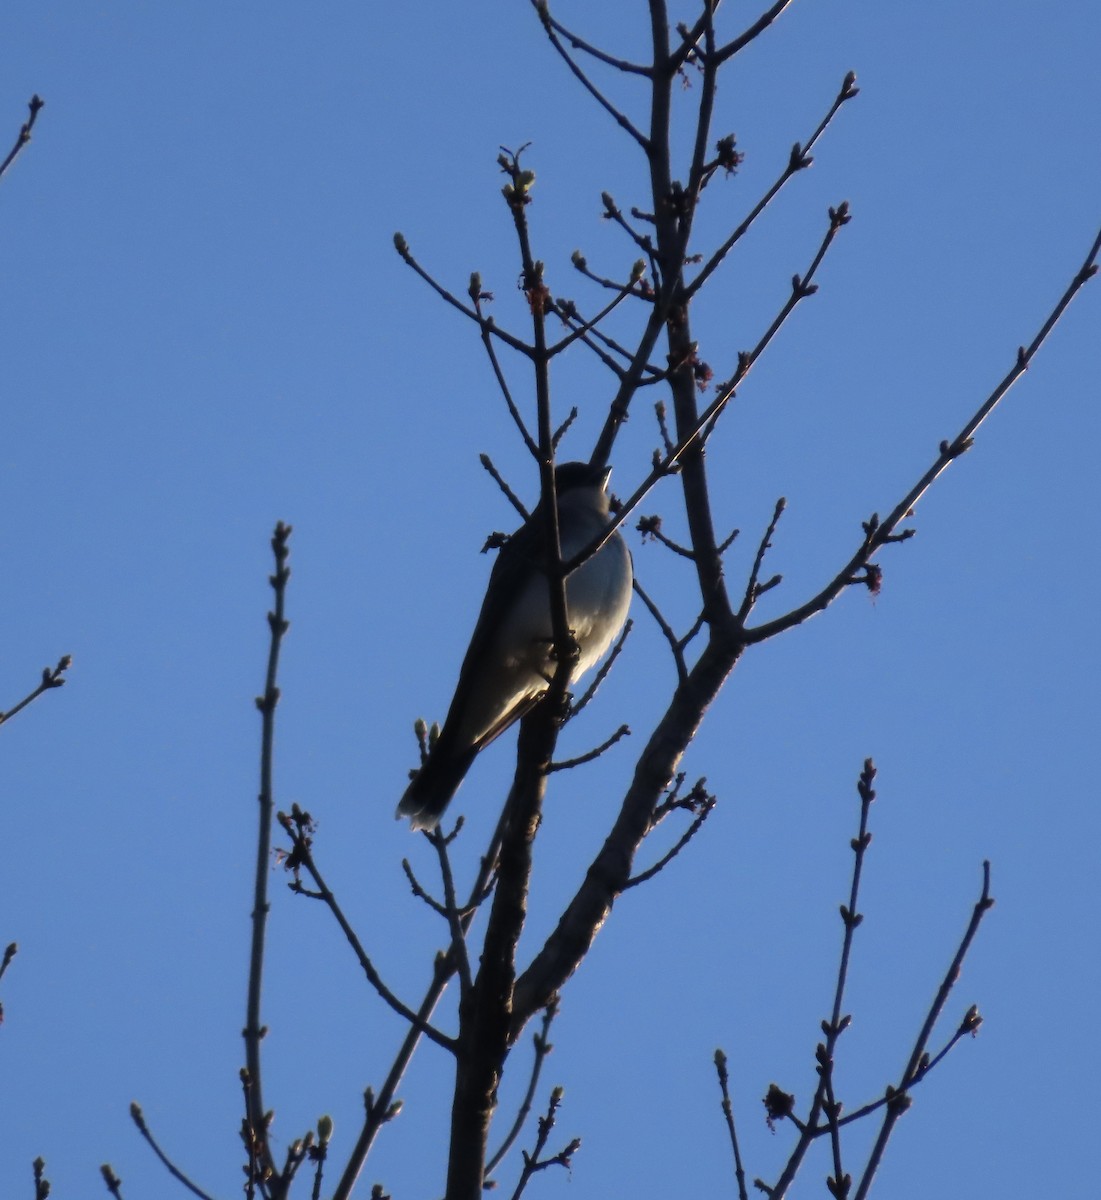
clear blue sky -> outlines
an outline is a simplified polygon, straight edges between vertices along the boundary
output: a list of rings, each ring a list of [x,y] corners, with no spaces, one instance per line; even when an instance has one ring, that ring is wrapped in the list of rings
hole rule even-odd
[[[390,817],[415,753],[411,721],[443,714],[489,568],[478,547],[513,517],[476,461],[487,450],[529,500],[535,485],[471,328],[437,301],[392,252],[394,229],[453,288],[480,269],[501,321],[522,321],[514,248],[495,163],[498,146],[532,142],[537,245],[554,291],[593,304],[568,262],[575,246],[612,274],[635,257],[599,218],[602,189],[627,205],[644,201],[635,151],[569,79],[525,2],[368,6],[40,2],[8,10],[0,52],[0,133],[7,149],[34,91],[47,100],[33,142],[0,186],[3,424],[0,452],[0,706],[14,702],[62,652],[75,655],[69,683],[1,731],[6,852],[0,878],[0,939],[22,949],[0,988],[0,1195],[31,1195],[30,1160],[43,1154],[58,1198],[97,1195],[99,1162],[113,1163],[129,1200],[175,1192],[128,1122],[136,1098],[167,1147],[217,1196],[237,1195],[246,945],[271,526],[293,522],[293,575],[279,727],[277,797],[319,816],[318,856],[394,988],[414,998],[444,931],[404,884],[402,856],[432,879],[428,848]],[[982,858],[993,860],[995,907],[950,1006],[951,1021],[976,1001],[988,1020],[921,1088],[890,1149],[879,1190],[894,1199],[1080,1194],[1095,1170],[1099,912],[1097,451],[1101,283],[1092,283],[970,453],[919,508],[916,539],[887,553],[879,599],[852,590],[827,614],[745,658],[684,765],[721,797],[705,835],[656,882],[624,897],[565,999],[544,1080],[567,1087],[559,1132],[584,1138],[571,1179],[539,1178],[532,1196],[732,1194],[710,1055],[727,1048],[750,1175],[773,1176],[789,1138],[766,1130],[759,1100],[773,1079],[804,1101],[813,1088],[813,1046],[829,1001],[863,757],[881,766],[840,1086],[851,1109],[896,1077],[978,892]],[[745,531],[728,569],[736,587],[778,495],[790,502],[769,565],[785,577],[760,610],[778,614],[813,592],[851,550],[870,511],[887,512],[1005,371],[1076,271],[1098,227],[1101,10],[1092,1],[901,5],[801,2],[731,69],[720,91],[717,131],[734,130],[747,160],[736,179],[714,188],[701,233],[738,221],[817,122],[850,67],[863,91],[703,300],[696,329],[719,377],[766,326],[821,238],[827,206],[848,198],[855,214],[802,307],[745,387],[709,449],[720,519]],[[276,875],[268,991],[267,1094],[284,1140],[331,1112],[339,1155],[355,1132],[363,1087],[380,1080],[401,1030],[367,991],[325,912],[284,892]],[[613,811],[632,745],[559,786],[548,813],[528,950],[556,915]],[[403,1197],[439,1194],[451,1063],[424,1048],[402,1092],[406,1106],[365,1173]],[[642,741],[673,675],[659,636],[641,610],[631,655],[567,745],[577,752],[627,719]],[[579,353],[557,375],[556,411],[583,410],[569,452],[585,456],[609,395],[607,378]],[[642,5],[568,3],[559,15],[604,45],[641,53]],[[475,856],[510,766],[509,740],[480,760],[458,799]],[[639,576],[681,626],[692,620],[685,566],[631,535]],[[641,405],[617,448],[614,483],[625,495],[643,475],[658,435]],[[645,505],[679,528],[673,489]],[[737,30],[757,9],[729,2],[723,16]],[[826,1159],[810,1165],[803,1192],[821,1188]]]

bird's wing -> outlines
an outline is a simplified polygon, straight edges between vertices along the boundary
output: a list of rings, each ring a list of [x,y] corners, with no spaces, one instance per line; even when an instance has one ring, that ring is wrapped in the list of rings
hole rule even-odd
[[[539,567],[540,533],[530,518],[501,548],[491,572],[484,600],[461,667],[457,684],[444,727],[457,730],[462,727],[464,712],[475,684],[493,647],[494,640],[528,574]],[[502,733],[531,706],[522,702],[506,713],[476,742],[479,750]]]

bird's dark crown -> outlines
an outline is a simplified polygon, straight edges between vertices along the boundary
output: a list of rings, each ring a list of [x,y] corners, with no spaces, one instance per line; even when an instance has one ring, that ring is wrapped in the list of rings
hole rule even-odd
[[[602,486],[606,481],[607,467],[581,462],[568,462],[557,466],[555,472],[556,490],[559,496],[572,489],[584,487]]]

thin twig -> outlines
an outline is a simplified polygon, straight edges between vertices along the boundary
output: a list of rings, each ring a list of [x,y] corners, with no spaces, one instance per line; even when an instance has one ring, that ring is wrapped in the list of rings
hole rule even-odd
[[[546,1114],[539,1119],[536,1143],[531,1153],[523,1152],[524,1164],[517,1186],[512,1195],[511,1200],[519,1200],[532,1176],[537,1172],[556,1165],[568,1168],[572,1165],[572,1157],[582,1142],[576,1137],[559,1153],[547,1159],[540,1158],[556,1122],[556,1114],[564,1093],[562,1087],[555,1087],[552,1092]]]
[[[478,311],[465,305],[455,296],[435,280],[414,258],[403,235],[397,232],[394,236],[395,248],[404,262],[434,290],[443,300],[473,321],[482,329],[487,331],[521,354],[530,357],[533,352],[533,348],[521,340],[501,329],[491,317],[480,315]]]
[[[624,737],[630,735],[630,728],[624,723],[607,739],[598,746],[579,756],[564,760],[551,762],[546,768],[548,774],[559,771],[571,769],[589,763],[599,757]]]
[[[647,536],[663,545],[677,555],[693,562],[696,556],[693,550],[683,546],[664,535],[661,529],[661,518],[656,516],[640,518],[636,529],[642,536],[644,541]]]
[[[196,1184],[175,1165],[166,1155],[153,1136],[146,1123],[140,1106],[135,1102],[130,1105],[130,1115],[141,1135],[170,1174],[201,1200],[213,1200],[211,1194],[205,1191]]]
[[[777,19],[790,4],[793,0],[778,0],[759,17],[757,21],[741,34],[716,51],[717,61],[721,64],[737,53],[754,40]]]
[[[485,1172],[486,1181],[514,1144],[522,1129],[530,1112],[544,1062],[553,1048],[548,1039],[551,1025],[558,1012],[558,1003],[555,999],[545,1009],[540,1031],[533,1035],[534,1053],[531,1073],[527,1089],[512,1126],[499,1148],[487,1161]]]
[[[435,1028],[391,992],[382,979],[347,918],[335,896],[325,881],[313,857],[308,834],[293,812],[290,816],[283,813],[277,814],[280,824],[292,841],[293,849],[284,864],[296,872],[303,868],[314,882],[316,889],[315,898],[321,900],[329,908],[345,936],[370,984],[385,1003],[412,1026],[438,1045],[453,1052],[456,1048],[455,1041]],[[300,891],[300,887],[292,883],[291,890]]]
[[[726,1054],[720,1049],[716,1049],[714,1060],[722,1096],[722,1109],[731,1142],[739,1200],[748,1200],[746,1185],[746,1176],[740,1152],[733,1113],[732,1101],[729,1091],[729,1077]]]
[[[902,1092],[908,1093],[928,1076],[965,1036],[974,1036],[983,1021],[975,1005],[969,1008],[960,1025],[940,1051],[921,1067],[917,1076],[903,1089],[889,1088],[887,1094],[849,1113],[838,1121],[839,1127],[859,1121],[890,1103],[897,1103],[897,1097]]]
[[[257,848],[254,888],[246,1018],[244,1032],[247,1076],[245,1120],[258,1144],[261,1174],[274,1173],[275,1167],[267,1135],[262,1087],[261,1042],[265,1032],[261,1022],[261,1001],[267,916],[270,910],[267,887],[270,868],[272,821],[274,811],[273,768],[275,713],[280,694],[276,683],[282,639],[290,626],[284,615],[286,587],[290,577],[288,540],[293,529],[282,522],[278,522],[271,540],[276,569],[269,579],[274,595],[274,605],[267,617],[270,635],[264,693],[256,701],[262,720]]]
[[[0,177],[2,177],[22,150],[31,139],[32,131],[37,119],[38,114],[43,107],[45,102],[35,93],[28,103],[29,115],[27,120],[23,124],[12,148],[0,166]]]
[[[448,848],[451,839],[443,835],[438,828],[426,835],[436,850],[439,862],[445,897],[444,914],[448,922],[451,935],[451,953],[457,965],[460,982],[460,995],[467,995],[472,987],[472,976],[469,957],[467,950],[464,931],[461,922],[465,913],[457,904],[453,873],[451,867]]]
[[[2,978],[18,951],[18,944],[14,942],[8,944],[0,961],[0,980]]]
[[[421,1038],[421,1031],[414,1026],[406,1034],[377,1097],[367,1107],[364,1123],[331,1200],[349,1200],[377,1135],[393,1110],[394,1098]],[[468,912],[460,921],[465,934],[476,910],[475,899],[488,893],[496,870],[507,814],[503,809],[497,826],[469,895]],[[427,1023],[456,970],[453,954],[440,953],[434,962],[432,978],[418,1011],[421,1020]]]
[[[847,202],[842,202],[837,209],[829,208],[829,226],[805,274],[793,276],[789,297],[752,351],[740,354],[737,370],[731,379],[719,387],[716,397],[697,418],[675,447],[659,461],[627,501],[621,503],[619,510],[600,535],[563,565],[568,576],[602,548],[659,480],[670,474],[677,463],[704,435],[704,431],[715,423],[739,386],[800,302],[816,293],[817,285],[811,282],[840,229],[850,220]]]
[[[646,882],[655,876],[679,854],[698,832],[714,808],[717,800],[714,796],[707,796],[703,801],[698,812],[689,827],[669,851],[650,867],[627,879],[623,886],[623,891]]]
[[[766,553],[771,547],[771,540],[786,506],[786,499],[782,497],[777,500],[772,517],[758,548],[747,585],[742,605],[738,614],[739,621],[745,622],[761,593],[758,582]]]
[[[471,277],[468,293],[481,324],[480,337],[510,415],[530,453],[537,457],[537,448],[514,401],[502,367],[497,356],[492,336],[495,326],[492,318],[484,315],[482,311],[482,303],[489,294],[482,291],[480,277],[475,273]]]
[[[550,19],[546,0],[531,0],[552,45],[562,58],[571,72],[595,100],[616,122],[622,129],[632,137],[648,155],[650,148],[648,140],[624,114],[612,104],[592,82],[563,45],[558,35],[555,25]]]
[[[491,475],[505,496],[525,521],[530,515],[524,505],[512,491],[487,454],[483,453],[479,455],[479,460],[484,469]]]
[[[32,1164],[35,1187],[35,1200],[47,1200],[51,1190],[49,1182],[45,1176],[45,1160],[38,1156]]]
[[[866,581],[859,575],[883,545],[902,539],[906,533],[896,534],[895,530],[907,518],[925,493],[950,464],[971,448],[977,430],[1030,365],[1033,359],[1071,302],[1084,285],[1097,271],[1097,258],[1101,248],[1101,233],[1099,231],[1084,262],[1028,347],[1019,347],[1015,364],[951,442],[942,442],[939,453],[931,465],[882,522],[876,517],[865,524],[865,534],[861,544],[846,564],[820,592],[805,603],[783,615],[754,628],[745,630],[746,644],[756,644],[801,623],[826,608],[852,583]]]
[[[547,348],[546,353],[548,359],[558,355],[580,338],[594,330],[627,296],[633,294],[641,274],[632,273],[628,283],[621,286],[616,296],[592,318],[583,322],[558,342]]]
[[[103,1164],[100,1168],[100,1172],[106,1186],[109,1194],[117,1200],[123,1200],[121,1188],[121,1181],[114,1172],[110,1164]]]
[[[65,671],[72,665],[72,655],[64,655],[58,662],[54,668],[43,668],[40,682],[30,693],[10,709],[5,712],[0,712],[0,725],[4,724],[34,701],[45,692],[63,686],[66,681],[62,676]]]
[[[664,618],[656,604],[644,589],[636,577],[633,581],[633,589],[640,598],[654,619],[670,647],[674,660],[679,682],[683,683],[687,676],[687,669],[681,642],[669,624]]]
[[[889,1091],[882,1124],[854,1196],[852,1200],[865,1200],[873,1181],[895,1124],[910,1103],[908,1089],[927,1071],[926,1046],[950,993],[958,980],[962,965],[984,916],[994,904],[990,891],[990,862],[984,860],[982,890],[960,944],[930,1008],[898,1087]]]
[[[841,88],[828,111],[806,143],[795,143],[782,172],[746,217],[711,256],[687,287],[687,295],[690,300],[704,286],[708,279],[721,264],[735,244],[744,236],[776,196],[793,176],[810,166],[813,160],[810,152],[842,105],[860,92],[855,86],[855,75],[851,72],[846,75]]]
[[[541,19],[549,23],[559,35],[567,40],[574,49],[580,49],[601,62],[622,72],[650,77],[653,69],[608,54],[582,39],[564,26],[550,15],[546,0],[540,0],[537,4]]]

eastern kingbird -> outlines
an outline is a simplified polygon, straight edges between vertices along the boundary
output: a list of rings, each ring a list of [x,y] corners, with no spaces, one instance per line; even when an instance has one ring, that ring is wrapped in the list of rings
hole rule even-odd
[[[422,767],[416,772],[397,807],[396,817],[410,817],[412,829],[433,830],[478,753],[533,707],[545,692],[555,667],[547,575],[543,570],[545,529],[541,504],[499,552],[446,720]],[[569,628],[581,651],[571,682],[593,667],[610,646],[625,622],[631,597],[633,574],[630,552],[617,531],[598,551],[567,578],[566,594]],[[609,521],[608,468],[570,462],[555,469],[561,551],[564,562],[584,549],[604,531]]]

